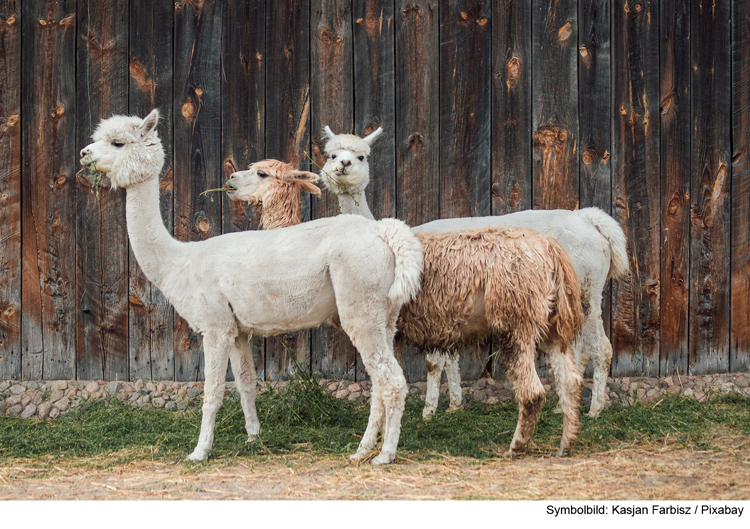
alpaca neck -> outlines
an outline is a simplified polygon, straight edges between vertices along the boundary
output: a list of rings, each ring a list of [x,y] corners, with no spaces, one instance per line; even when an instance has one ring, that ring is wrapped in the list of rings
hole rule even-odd
[[[163,291],[166,274],[170,271],[175,259],[175,255],[183,244],[173,239],[165,227],[161,217],[159,203],[159,182],[157,177],[153,177],[127,188],[126,205],[127,231],[133,252],[139,265],[148,279]]]
[[[374,220],[374,217],[368,206],[365,194],[363,193],[341,193],[337,194],[341,214],[354,214],[363,216],[366,218]]]
[[[261,227],[265,230],[269,230],[292,226],[301,223],[301,207],[299,198],[300,190],[295,183],[282,183],[272,189],[264,196],[262,204],[261,221]]]

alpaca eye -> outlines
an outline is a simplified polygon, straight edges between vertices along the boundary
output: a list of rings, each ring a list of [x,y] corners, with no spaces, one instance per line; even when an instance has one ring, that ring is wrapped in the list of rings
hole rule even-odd
[[[366,158],[364,156],[360,156],[359,155],[358,160],[362,161]]]
[[[331,158],[332,159],[336,159],[336,155],[332,155]]]
[[[123,142],[115,141],[111,143],[113,144],[112,145],[117,148],[120,148],[124,146],[124,144]]]
[[[268,174],[262,171],[260,171],[256,174],[262,178],[264,178],[268,177]]]

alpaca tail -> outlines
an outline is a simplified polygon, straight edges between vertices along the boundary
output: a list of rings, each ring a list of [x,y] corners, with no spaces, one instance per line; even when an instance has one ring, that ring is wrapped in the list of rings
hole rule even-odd
[[[576,272],[567,254],[554,239],[550,238],[550,244],[549,251],[553,261],[553,279],[556,301],[555,314],[551,323],[555,328],[563,346],[563,352],[572,343],[582,328],[584,318],[581,301],[581,288]]]
[[[609,271],[607,279],[613,278],[616,279],[626,276],[629,272],[629,264],[626,245],[627,246],[626,236],[617,221],[600,209],[595,207],[590,207],[574,211],[575,213],[592,224],[609,243],[611,258]]]
[[[400,307],[409,302],[418,292],[421,286],[420,279],[422,273],[423,263],[422,245],[419,241],[411,232],[407,225],[398,219],[384,219],[377,222],[377,232],[380,238],[384,240],[394,253],[395,261],[394,281],[389,291],[388,298],[394,306]]]

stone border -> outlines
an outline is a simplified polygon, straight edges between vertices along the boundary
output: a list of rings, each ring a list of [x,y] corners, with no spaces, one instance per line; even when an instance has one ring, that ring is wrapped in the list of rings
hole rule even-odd
[[[77,408],[86,400],[111,397],[144,409],[160,408],[180,410],[201,405],[203,390],[203,382],[139,381],[135,382],[64,381],[0,381],[0,416],[19,416],[23,418],[54,418]],[[607,403],[620,401],[625,405],[631,405],[635,402],[651,403],[667,394],[680,394],[703,401],[711,393],[736,393],[750,395],[750,373],[729,373],[717,375],[694,376],[608,378]],[[476,401],[492,404],[513,399],[512,383],[487,378],[471,382],[463,382],[464,395]],[[365,402],[369,400],[371,383],[323,379],[319,382],[332,395],[352,401]],[[424,400],[426,381],[409,384],[409,393]],[[283,389],[287,382],[259,382],[258,389],[261,394],[269,388]],[[585,382],[584,403],[589,404],[592,381],[588,378]],[[554,394],[554,382],[550,379],[541,379],[548,393]],[[228,381],[225,395],[235,393],[235,384]],[[440,394],[447,394],[447,384],[442,384]]]

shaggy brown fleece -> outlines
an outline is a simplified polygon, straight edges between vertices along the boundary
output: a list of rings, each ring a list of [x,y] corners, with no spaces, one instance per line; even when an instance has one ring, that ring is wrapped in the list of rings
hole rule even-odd
[[[506,337],[513,342],[539,343],[552,334],[559,340],[562,350],[567,350],[582,326],[583,318],[580,300],[580,289],[575,272],[567,256],[554,239],[526,229],[516,228],[486,228],[488,229],[440,233],[416,233],[424,248],[424,267],[421,292],[401,310],[398,328],[408,341],[424,350],[440,349],[455,350],[456,346],[486,339],[491,333]]]

